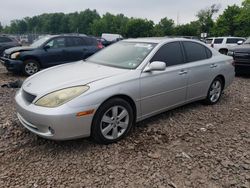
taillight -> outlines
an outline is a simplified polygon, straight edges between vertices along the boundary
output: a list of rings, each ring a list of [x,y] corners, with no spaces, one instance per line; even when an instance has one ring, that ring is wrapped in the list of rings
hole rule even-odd
[[[104,47],[101,42],[98,41],[97,48],[100,49],[104,48]]]

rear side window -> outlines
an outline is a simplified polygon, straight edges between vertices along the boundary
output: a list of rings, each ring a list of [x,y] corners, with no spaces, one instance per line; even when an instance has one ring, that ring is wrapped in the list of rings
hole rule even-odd
[[[84,44],[84,40],[83,42],[82,38],[78,37],[68,37],[67,40],[67,46],[72,47],[83,46]]]
[[[46,46],[50,46],[50,48],[55,48],[53,49],[59,48],[63,48],[67,45],[66,44],[65,38],[57,38],[50,40],[46,45]]]
[[[214,40],[214,44],[222,44],[223,40],[223,38],[219,38]]]
[[[151,62],[156,61],[160,61],[165,62],[167,66],[170,66],[182,64],[184,63],[184,60],[181,46],[179,42],[171,42],[173,43],[168,43],[163,46],[159,49],[151,60]]]
[[[208,58],[207,53],[207,48],[204,46],[198,43],[192,42],[185,42],[187,41],[183,42],[183,44],[186,54],[187,58],[187,62],[192,62],[206,59]]]
[[[205,47],[207,55],[207,58],[211,58],[212,57],[212,53],[210,49],[209,51],[209,49]]]
[[[228,44],[235,44],[239,41],[246,41],[244,39],[236,38],[228,38],[226,42]]]
[[[0,41],[1,43],[8,42],[12,42],[12,40],[7,37],[0,37]]]
[[[97,40],[94,38],[88,37],[84,37],[82,38],[84,42],[84,45],[91,46],[95,46],[97,44]]]
[[[206,44],[211,44],[213,40],[214,39],[206,39]]]

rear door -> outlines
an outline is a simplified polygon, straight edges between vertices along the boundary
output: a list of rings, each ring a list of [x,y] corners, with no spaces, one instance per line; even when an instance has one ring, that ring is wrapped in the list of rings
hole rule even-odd
[[[207,94],[208,89],[213,79],[215,78],[216,74],[216,69],[217,69],[219,65],[215,62],[214,61],[212,57],[212,53],[209,48],[201,44],[194,42],[189,41],[186,41],[182,42],[185,51],[186,59],[186,64],[188,69],[189,75],[188,79],[187,96],[187,101],[193,101],[206,96]]]
[[[65,50],[65,54],[66,61],[76,61],[85,59],[96,52],[97,44],[95,45],[91,38],[87,37],[67,37],[67,44],[68,48]]]
[[[185,66],[184,61],[183,51],[180,42],[172,42],[164,45],[158,50],[150,62],[156,61],[160,61],[165,62],[167,67],[165,71],[142,72],[140,81],[141,85],[141,100],[142,118],[144,118],[165,110],[174,106],[182,104],[186,101],[187,81],[187,75],[188,73]]]

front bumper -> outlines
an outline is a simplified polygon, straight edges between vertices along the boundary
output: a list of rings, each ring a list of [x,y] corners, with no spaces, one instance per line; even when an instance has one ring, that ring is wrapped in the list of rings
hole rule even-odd
[[[20,72],[22,70],[23,62],[24,61],[18,60],[14,60],[3,57],[0,57],[0,63],[5,66],[8,71],[15,72]]]
[[[247,61],[240,61],[242,62],[236,61],[235,64],[235,72],[239,74],[250,74],[250,61],[246,62]]]
[[[22,92],[18,91],[15,97],[17,113],[18,118],[22,125],[30,131],[37,135],[47,139],[56,140],[69,140],[73,139],[86,137],[90,136],[91,132],[91,127],[92,121],[94,114],[88,115],[81,117],[77,117],[76,115],[78,112],[85,111],[92,109],[96,110],[98,105],[92,106],[83,107],[80,109],[75,109],[65,104],[59,107],[55,108],[50,108],[40,107],[26,101],[22,96]]]

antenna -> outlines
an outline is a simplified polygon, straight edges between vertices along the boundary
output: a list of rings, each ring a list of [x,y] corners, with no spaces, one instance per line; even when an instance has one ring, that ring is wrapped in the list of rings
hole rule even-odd
[[[179,11],[177,14],[177,25],[178,27],[180,23],[179,20]]]

